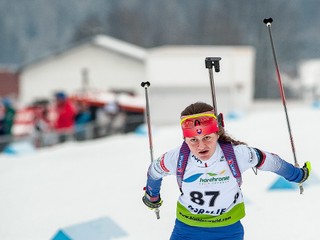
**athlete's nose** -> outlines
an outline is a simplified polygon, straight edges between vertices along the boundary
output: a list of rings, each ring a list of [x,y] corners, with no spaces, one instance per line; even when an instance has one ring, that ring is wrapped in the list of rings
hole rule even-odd
[[[198,148],[201,149],[205,148],[205,145],[203,140],[201,140],[203,139],[199,140],[198,144]]]

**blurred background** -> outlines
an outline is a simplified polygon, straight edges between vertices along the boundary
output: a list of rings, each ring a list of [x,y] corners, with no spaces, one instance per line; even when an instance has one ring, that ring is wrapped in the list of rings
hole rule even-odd
[[[300,1],[274,0],[266,1],[246,0],[232,1],[204,0],[200,1],[184,0],[165,0],[161,1],[139,0],[94,0],[87,2],[72,0],[61,1],[37,0],[24,1],[10,0],[0,0],[0,95],[2,100],[0,106],[2,145],[21,137],[31,137],[37,146],[52,145],[71,138],[78,140],[97,138],[115,133],[132,131],[144,121],[144,92],[139,83],[150,81],[152,116],[155,124],[173,123],[177,114],[185,105],[197,100],[210,101],[210,90],[207,70],[204,66],[204,57],[221,57],[221,72],[215,75],[219,111],[230,113],[248,110],[254,102],[280,98],[268,31],[263,22],[264,18],[273,17],[272,30],[283,83],[288,99],[307,101],[317,105],[320,92],[319,68],[320,62],[319,40],[320,4],[317,0]]]

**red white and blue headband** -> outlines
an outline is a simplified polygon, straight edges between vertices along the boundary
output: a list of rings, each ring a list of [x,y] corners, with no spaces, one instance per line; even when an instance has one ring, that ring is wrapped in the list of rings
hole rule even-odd
[[[212,112],[204,112],[206,113],[192,114],[194,115],[182,116],[180,122],[184,138],[185,137],[194,137],[202,134],[205,135],[218,132],[219,131],[219,127],[218,123],[217,118]]]

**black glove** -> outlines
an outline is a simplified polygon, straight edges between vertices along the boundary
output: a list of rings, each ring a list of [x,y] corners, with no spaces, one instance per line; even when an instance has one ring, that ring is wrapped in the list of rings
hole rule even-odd
[[[160,197],[160,195],[156,197],[152,197],[148,194],[145,191],[145,195],[142,198],[143,203],[148,207],[151,209],[155,209],[160,207],[161,206],[163,201],[162,200]]]
[[[311,163],[309,162],[305,162],[303,167],[301,168],[303,171],[304,175],[301,181],[299,182],[302,183],[307,180],[310,174],[311,170]]]

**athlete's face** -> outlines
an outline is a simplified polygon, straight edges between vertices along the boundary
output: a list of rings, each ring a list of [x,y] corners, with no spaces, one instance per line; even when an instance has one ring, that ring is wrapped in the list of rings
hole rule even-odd
[[[214,153],[216,149],[218,138],[218,134],[216,133],[211,133],[211,134],[195,136],[196,137],[186,137],[185,140],[191,151],[196,157],[204,161],[210,159],[210,158]]]

